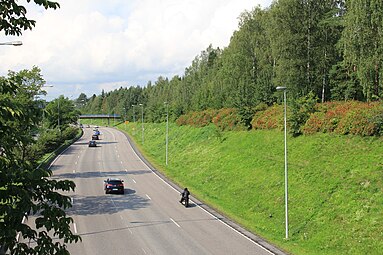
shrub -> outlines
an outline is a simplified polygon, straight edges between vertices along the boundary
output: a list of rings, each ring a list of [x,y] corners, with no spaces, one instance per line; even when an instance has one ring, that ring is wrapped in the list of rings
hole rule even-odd
[[[227,130],[243,130],[245,127],[241,121],[241,117],[239,114],[237,109],[231,108],[225,108],[227,109],[215,110],[211,109],[198,112],[193,112],[180,116],[176,121],[177,125],[181,126],[184,125],[189,125],[195,127],[202,127],[207,126],[213,123],[218,129],[222,131]]]
[[[217,126],[218,129],[222,131],[235,130],[241,130],[246,129],[244,125],[241,121],[241,117],[239,114],[238,110],[234,108],[225,108],[227,109],[222,109],[218,111],[216,115],[213,119],[212,121],[215,126]]]
[[[382,116],[383,112],[382,108],[376,103],[355,103],[346,113],[344,117],[340,121],[337,127],[334,131],[340,134],[348,134],[366,136],[379,135],[380,125],[379,120],[379,116]]]
[[[70,126],[68,127],[62,131],[62,139],[65,140],[70,140],[74,138],[74,136],[75,138],[78,132],[78,128],[76,127]]]
[[[284,120],[283,115],[284,109],[283,105],[276,105],[276,104],[272,106],[263,111],[260,111],[256,112],[251,123],[253,129],[283,129],[284,125]]]
[[[383,111],[383,107],[381,103],[366,103],[354,101],[350,101],[346,102],[330,102],[316,105],[316,111],[313,115],[312,113],[302,129],[304,134],[312,134],[316,132],[332,132],[344,135],[348,134],[365,136],[382,135]]]
[[[312,113],[301,130],[302,130],[303,134],[313,134],[321,131],[326,134],[326,130],[324,129],[325,115],[323,112],[314,112],[316,113]]]

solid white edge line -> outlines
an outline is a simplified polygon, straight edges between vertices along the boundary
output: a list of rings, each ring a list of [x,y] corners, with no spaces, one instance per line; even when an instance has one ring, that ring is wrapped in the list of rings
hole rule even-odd
[[[196,206],[223,224],[227,227],[231,229],[248,240],[267,252],[271,254],[276,254],[256,242],[242,233],[232,227],[206,210],[200,206],[198,204],[194,203]],[[178,193],[178,190],[177,190],[163,179],[163,178],[154,172],[138,155],[132,147],[132,146],[127,138],[126,139],[128,140],[128,144],[131,146],[132,150],[136,156],[150,171],[167,185],[171,188]],[[192,200],[189,201],[192,202]]]
[[[181,228],[181,226],[175,221],[171,218],[170,219],[177,227]]]

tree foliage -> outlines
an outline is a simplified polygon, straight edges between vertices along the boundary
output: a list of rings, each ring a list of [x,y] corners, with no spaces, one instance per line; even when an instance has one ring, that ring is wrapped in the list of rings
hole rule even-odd
[[[288,90],[288,101],[300,103],[299,98],[314,97],[323,102],[335,100],[356,100],[365,101],[380,100],[382,96],[382,83],[381,78],[383,17],[382,2],[375,0],[362,1],[358,0],[281,0],[273,2],[269,8],[263,9],[256,7],[252,10],[243,12],[239,18],[238,30],[233,33],[229,45],[223,49],[210,45],[198,55],[186,69],[183,75],[177,75],[172,78],[160,77],[154,83],[150,82],[144,87],[134,87],[124,88],[92,97],[83,112],[91,113],[118,113],[133,121],[134,117],[132,105],[143,104],[145,121],[164,121],[164,101],[168,102],[171,119],[176,119],[183,114],[211,109],[236,108],[246,126],[251,126],[251,119],[259,105],[272,105],[281,101],[274,89],[278,86],[285,86]]]
[[[79,112],[75,107],[74,102],[67,98],[61,95],[59,98],[55,99],[48,103],[45,109],[46,115],[45,122],[49,128],[58,128],[59,130],[63,130],[67,128],[71,124],[75,124],[78,118]]]
[[[65,210],[71,206],[70,198],[59,193],[61,192],[74,190],[75,186],[73,182],[65,180],[54,180],[50,178],[52,171],[37,167],[35,162],[30,160],[29,149],[34,142],[32,138],[32,131],[36,129],[41,121],[41,108],[39,102],[34,99],[41,91],[41,87],[45,82],[42,78],[38,68],[34,68],[32,71],[24,70],[16,73],[11,71],[7,77],[0,77],[0,136],[2,137],[0,147],[0,243],[13,254],[68,254],[65,244],[79,240],[79,236],[73,234],[70,229],[70,224],[73,220],[65,214]],[[33,218],[35,227],[22,221],[24,217]],[[28,242],[18,242],[17,238],[18,234]],[[53,241],[52,237],[57,237],[63,241],[60,242]],[[28,243],[35,243],[29,247]]]
[[[30,30],[34,27],[36,22],[27,18],[27,10],[24,6],[17,3],[17,0],[7,0],[5,1],[1,1],[0,6],[0,31],[4,31],[5,35],[15,35],[20,36],[23,30]],[[60,7],[59,3],[53,1],[41,0],[33,0],[34,3],[47,9],[51,8],[56,9]],[[29,3],[32,0],[25,0]]]

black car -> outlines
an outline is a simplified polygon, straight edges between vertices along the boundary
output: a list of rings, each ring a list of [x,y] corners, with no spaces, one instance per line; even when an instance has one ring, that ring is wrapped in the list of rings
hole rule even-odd
[[[92,136],[92,140],[99,140],[99,136],[95,134],[93,135]]]
[[[89,145],[87,146],[92,147],[97,147],[97,145],[96,141],[92,140],[90,142],[89,140]]]
[[[105,194],[111,193],[115,193],[124,194],[124,187],[123,180],[115,178],[109,178],[106,180],[104,180],[104,186]]]

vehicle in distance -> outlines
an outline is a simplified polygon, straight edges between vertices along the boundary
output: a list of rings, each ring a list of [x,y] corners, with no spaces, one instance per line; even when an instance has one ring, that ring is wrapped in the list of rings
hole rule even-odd
[[[95,134],[92,135],[92,140],[99,140],[99,136]]]
[[[106,180],[104,180],[104,186],[105,194],[114,193],[124,194],[124,187],[123,180],[121,179],[113,178],[109,178]]]
[[[92,140],[90,141],[89,142],[88,146],[91,147],[97,147],[97,145],[96,141]]]
[[[94,130],[94,135],[100,135],[100,131],[98,130]]]

